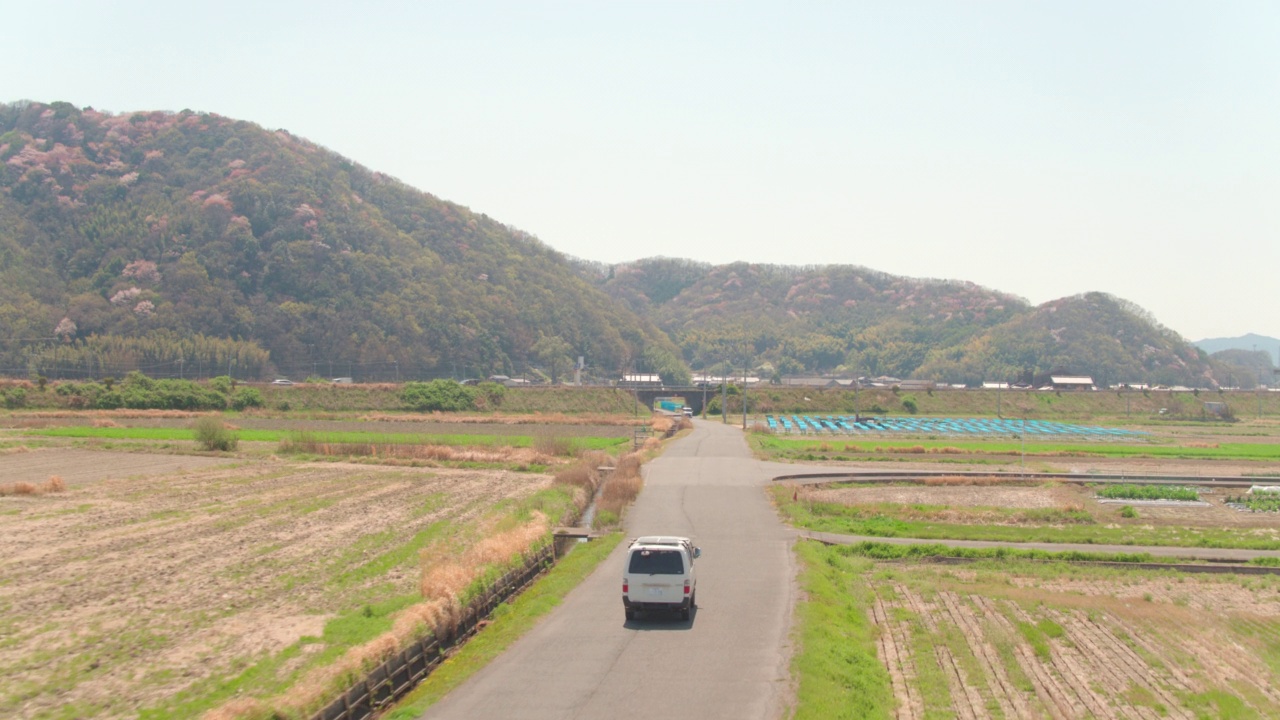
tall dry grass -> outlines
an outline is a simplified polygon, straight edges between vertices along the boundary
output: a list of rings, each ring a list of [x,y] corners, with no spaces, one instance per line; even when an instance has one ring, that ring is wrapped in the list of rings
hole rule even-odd
[[[581,453],[577,462],[556,472],[553,481],[557,484],[570,486],[576,488],[574,499],[575,505],[579,511],[585,509],[598,490],[602,477],[600,468],[611,466],[616,462],[608,453],[597,451]]]
[[[543,426],[534,432],[533,441],[533,448],[537,451],[546,455],[566,457],[572,456],[574,452],[574,444],[572,440],[558,434],[549,426]]]
[[[550,528],[549,518],[535,511],[531,520],[514,528],[491,534],[457,553],[443,543],[420,552],[421,570],[420,588],[423,600],[402,610],[395,616],[391,630],[368,642],[350,649],[337,662],[308,672],[284,694],[268,701],[249,698],[238,698],[206,713],[201,720],[259,720],[264,718],[304,716],[315,711],[359,680],[371,669],[427,634],[453,633],[459,621],[466,591],[491,568],[507,566],[536,547],[546,536]]]
[[[46,482],[40,485],[25,481],[6,484],[0,484],[0,496],[14,495],[33,496],[64,492],[67,488],[65,481],[59,476],[55,475],[49,477]]]
[[[643,486],[641,471],[642,463],[639,455],[633,453],[619,457],[612,472],[605,481],[596,507],[598,519],[608,517],[621,520],[627,507],[635,500]]]

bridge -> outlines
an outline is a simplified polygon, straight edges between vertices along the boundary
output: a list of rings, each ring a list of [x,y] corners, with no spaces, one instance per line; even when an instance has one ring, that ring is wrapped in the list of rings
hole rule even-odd
[[[630,388],[624,387],[620,388],[633,393],[639,402],[644,403],[650,410],[654,409],[657,398],[674,397],[684,398],[684,404],[692,409],[694,415],[702,415],[704,396],[704,388],[696,386],[669,386],[656,388],[646,387]],[[709,403],[711,399],[717,396],[720,391],[718,386],[705,388],[705,399]]]

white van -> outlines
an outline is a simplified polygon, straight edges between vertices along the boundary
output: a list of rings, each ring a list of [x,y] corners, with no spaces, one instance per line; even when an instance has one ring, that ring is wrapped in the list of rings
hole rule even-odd
[[[627,552],[627,563],[622,585],[625,620],[633,620],[639,611],[678,612],[682,620],[689,620],[696,603],[696,579],[694,563],[702,551],[693,545],[689,538],[673,536],[642,536],[632,541]]]

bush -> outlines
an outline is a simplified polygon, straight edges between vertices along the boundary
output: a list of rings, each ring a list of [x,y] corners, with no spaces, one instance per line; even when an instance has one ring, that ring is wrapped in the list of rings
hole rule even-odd
[[[901,401],[904,408],[908,413],[913,414],[917,413],[918,409],[918,403],[916,398],[912,395],[905,395]]]
[[[73,406],[107,409],[129,408],[134,409],[217,410],[225,409],[228,405],[227,397],[218,389],[222,384],[213,381],[207,385],[188,380],[154,380],[138,372],[131,372],[122,381],[108,385],[96,382],[76,383],[60,383],[55,390],[57,394],[71,397]]]
[[[1134,507],[1126,505],[1121,508],[1119,513],[1122,518],[1133,519],[1138,517],[1138,513]]]
[[[239,411],[251,407],[262,407],[263,401],[260,391],[256,388],[242,387],[237,390],[232,396],[230,402],[230,407],[235,410]]]
[[[464,411],[476,409],[475,400],[478,391],[469,386],[464,386],[453,380],[434,380],[430,382],[407,382],[400,394],[401,401],[409,408],[418,412],[441,411]]]
[[[4,408],[13,409],[25,407],[27,400],[25,388],[15,387],[4,390],[2,394]]]
[[[238,438],[220,419],[213,417],[202,417],[193,424],[194,435],[197,442],[205,449],[211,451],[234,451],[238,446]]]

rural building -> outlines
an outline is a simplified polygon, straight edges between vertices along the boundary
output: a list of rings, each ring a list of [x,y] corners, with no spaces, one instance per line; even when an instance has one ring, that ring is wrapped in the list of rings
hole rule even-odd
[[[1090,376],[1054,375],[1050,377],[1050,387],[1054,390],[1091,390],[1095,389],[1094,382]]]
[[[852,379],[823,377],[784,377],[781,381],[781,385],[795,387],[826,388],[831,388],[852,387],[856,381]]]

